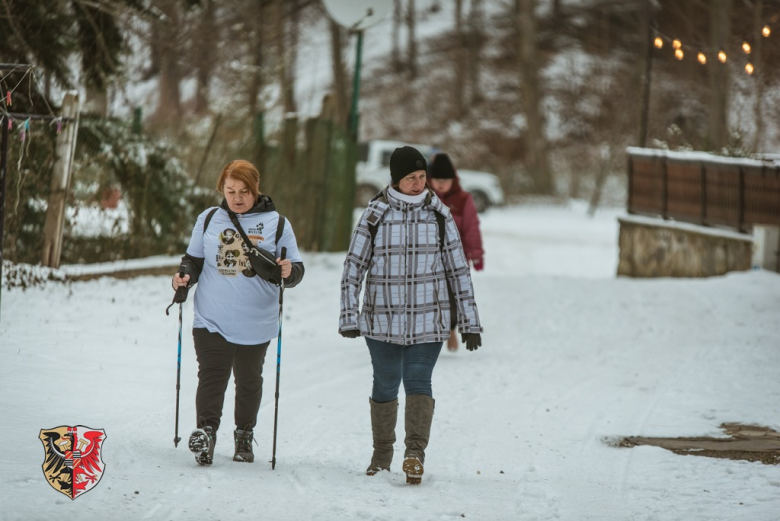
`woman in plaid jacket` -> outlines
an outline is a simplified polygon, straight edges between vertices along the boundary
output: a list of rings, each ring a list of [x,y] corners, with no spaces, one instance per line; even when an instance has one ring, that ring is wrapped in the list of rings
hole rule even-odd
[[[391,468],[398,404],[398,390],[403,380],[406,397],[405,413],[406,447],[403,467],[408,483],[420,483],[423,472],[424,451],[428,443],[434,407],[431,384],[431,376],[443,343],[450,335],[451,314],[457,315],[457,325],[468,350],[476,350],[481,344],[481,328],[468,265],[455,223],[449,211],[426,184],[426,162],[420,151],[406,146],[394,150],[390,160],[391,185],[374,197],[354,230],[341,281],[341,308],[339,333],[346,338],[365,336],[373,364],[373,387],[370,402],[374,452],[366,474],[371,475]],[[359,298],[365,277],[363,308],[359,310]],[[449,292],[453,295],[456,309],[450,309]]]

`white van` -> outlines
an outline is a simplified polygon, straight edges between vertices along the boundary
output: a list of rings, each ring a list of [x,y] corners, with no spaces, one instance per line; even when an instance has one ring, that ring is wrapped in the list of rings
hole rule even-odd
[[[359,155],[356,173],[356,206],[365,207],[374,195],[390,183],[389,159],[396,147],[412,146],[422,153],[428,160],[435,151],[430,145],[408,143],[397,141],[374,140],[359,144]],[[472,195],[478,211],[482,212],[492,206],[504,204],[504,195],[497,177],[493,174],[479,171],[458,169],[456,159],[454,159],[461,186]]]

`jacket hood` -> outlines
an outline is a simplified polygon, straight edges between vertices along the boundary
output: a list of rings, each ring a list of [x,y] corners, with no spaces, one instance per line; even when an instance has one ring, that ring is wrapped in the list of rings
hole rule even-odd
[[[243,214],[250,214],[274,211],[276,210],[275,206],[272,200],[269,196],[263,194],[259,194],[254,206]],[[225,198],[223,198],[220,207],[230,213],[234,213],[229,207]]]

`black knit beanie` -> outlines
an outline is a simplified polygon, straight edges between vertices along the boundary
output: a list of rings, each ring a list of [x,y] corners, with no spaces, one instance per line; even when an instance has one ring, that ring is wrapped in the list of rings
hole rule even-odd
[[[421,170],[427,171],[427,164],[425,158],[419,151],[412,147],[408,146],[403,146],[394,150],[390,158],[390,163],[389,163],[392,182],[393,186],[397,185],[401,179],[414,172]]]
[[[436,179],[451,179],[455,177],[455,170],[453,165],[447,154],[443,153],[439,153],[434,156],[431,162],[429,173],[431,178]]]

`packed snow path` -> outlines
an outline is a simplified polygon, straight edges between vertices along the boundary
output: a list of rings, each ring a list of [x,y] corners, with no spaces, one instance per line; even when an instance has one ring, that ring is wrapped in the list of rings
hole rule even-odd
[[[583,205],[563,207],[527,206],[495,210],[482,217],[486,244],[486,271],[474,274],[477,301],[486,332],[478,352],[443,353],[434,373],[435,416],[422,486],[408,487],[400,470],[404,429],[400,414],[393,472],[369,478],[363,474],[371,452],[368,396],[372,385],[369,356],[363,340],[345,340],[337,334],[340,276],[344,254],[307,254],[305,282],[286,293],[276,471],[270,468],[277,341],[273,341],[266,360],[264,394],[256,436],[254,465],[232,462],[232,390],[229,386],[213,467],[200,469],[185,444],[193,424],[196,366],[191,337],[192,302],[185,303],[179,448],[173,446],[178,316],[163,314],[172,296],[168,276],[118,280],[112,278],[3,293],[0,327],[0,406],[5,418],[0,459],[0,519],[24,521],[65,516],[92,519],[446,520],[777,520],[780,512],[780,467],[737,461],[679,456],[655,447],[614,448],[606,442],[620,436],[719,436],[722,422],[757,423],[780,429],[780,275],[756,271],[703,280],[614,278],[617,261],[617,211],[605,211],[588,220]],[[105,474],[97,487],[71,502],[44,482],[39,429],[76,424],[105,429]]]

